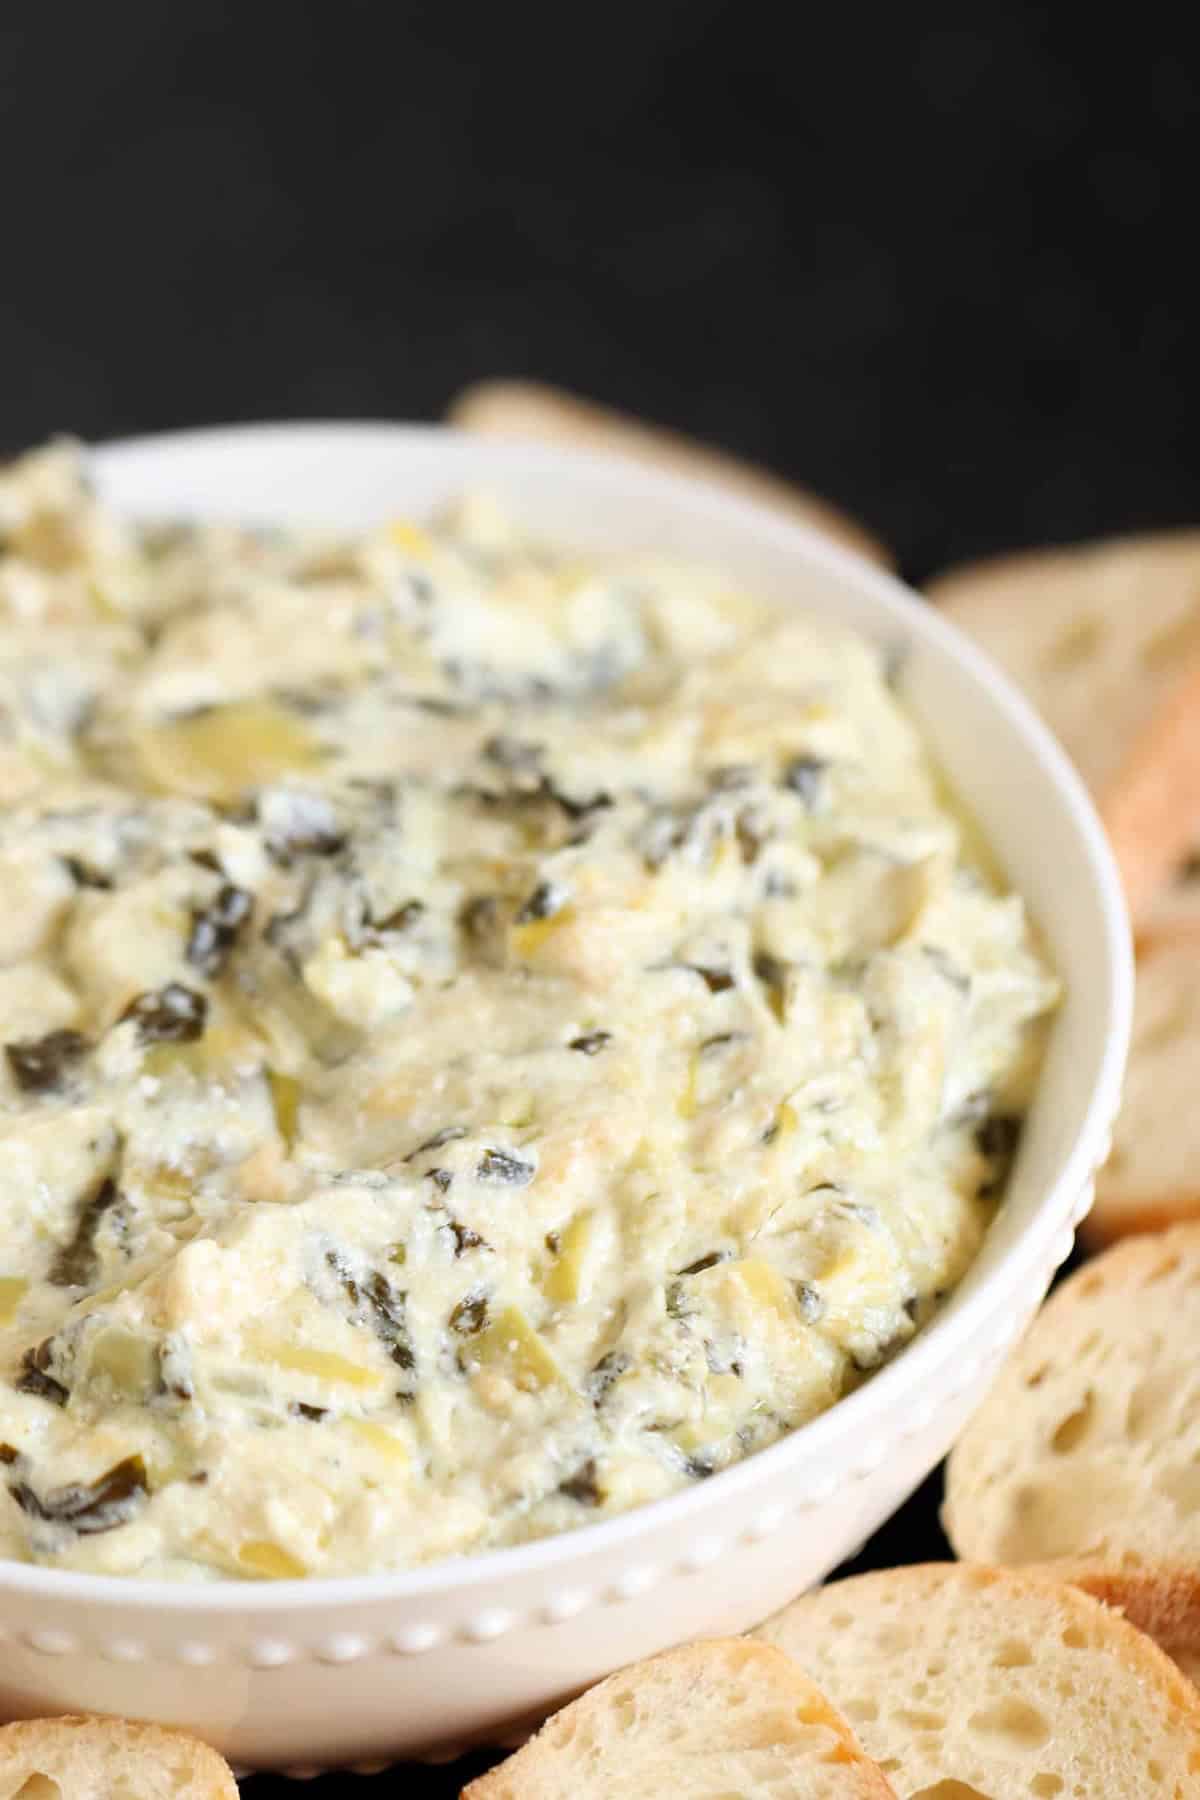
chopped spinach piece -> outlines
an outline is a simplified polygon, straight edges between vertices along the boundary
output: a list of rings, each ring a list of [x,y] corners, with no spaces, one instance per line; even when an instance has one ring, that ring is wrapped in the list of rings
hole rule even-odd
[[[468,1135],[466,1127],[458,1124],[445,1127],[420,1144],[404,1157],[404,1163],[410,1163],[425,1152],[439,1149],[452,1142],[460,1140]]]
[[[993,1198],[999,1194],[1007,1182],[1018,1149],[1024,1121],[1021,1115],[1004,1112],[993,1112],[986,1116],[974,1131],[976,1146],[991,1165],[989,1174],[978,1190],[979,1198]]]
[[[750,867],[754,864],[770,834],[762,825],[760,820],[750,808],[744,808],[739,813],[735,822],[735,834],[743,864]]]
[[[727,969],[688,963],[680,965],[699,976],[704,982],[709,992],[715,994],[730,990],[736,985],[733,974]]]
[[[448,1227],[454,1239],[454,1254],[457,1259],[475,1248],[490,1248],[483,1237],[470,1227],[452,1217],[448,1219]]]
[[[788,966],[785,962],[766,951],[759,951],[754,955],[752,967],[756,977],[764,989],[767,1001],[776,1018],[783,1022]]]
[[[465,935],[475,943],[484,943],[496,934],[500,922],[501,912],[499,899],[493,895],[479,895],[464,901],[459,913],[459,924]]]
[[[726,1251],[714,1251],[700,1258],[678,1271],[679,1275],[684,1276],[696,1275],[714,1267],[727,1260],[730,1253]]]
[[[630,1368],[632,1360],[627,1352],[615,1349],[606,1353],[594,1366],[587,1380],[587,1393],[595,1407],[601,1406],[613,1385]]]
[[[224,876],[224,869],[217,855],[209,849],[205,848],[190,850],[188,854],[191,861],[197,865],[219,875]]]
[[[536,769],[544,753],[543,745],[502,734],[497,734],[488,739],[482,747],[481,754],[486,760],[503,769],[516,772],[532,771]]]
[[[102,891],[111,890],[114,884],[108,876],[77,856],[73,855],[64,855],[61,860],[67,871],[78,888],[89,888]]]
[[[140,994],[124,1010],[120,1019],[134,1021],[138,1027],[139,1039],[143,1045],[172,1042],[176,1043],[194,1041],[202,1037],[207,1023],[208,1003],[206,997],[178,982],[170,982],[161,989]]]
[[[292,1401],[289,1405],[288,1411],[295,1416],[311,1421],[319,1421],[328,1416],[329,1409],[301,1401]]]
[[[114,1178],[106,1175],[83,1202],[72,1238],[56,1252],[46,1278],[53,1285],[65,1287],[86,1287],[94,1281],[98,1272],[98,1260],[95,1248],[96,1235],[103,1216],[120,1198]]]
[[[40,1495],[25,1481],[11,1482],[9,1490],[21,1510],[38,1521],[69,1526],[77,1535],[93,1535],[116,1528],[128,1522],[145,1502],[149,1492],[145,1465],[138,1454],[119,1462],[90,1484],[68,1484]]]
[[[539,795],[556,804],[572,822],[583,820],[595,812],[608,809],[614,804],[608,792],[600,791],[586,800],[578,800],[562,792],[549,778],[544,776],[539,785]]]
[[[520,1187],[528,1185],[534,1179],[535,1167],[510,1153],[490,1148],[485,1149],[476,1167],[476,1178],[482,1182]]]
[[[5,1044],[5,1054],[15,1082],[24,1092],[43,1093],[59,1090],[72,1066],[82,1058],[89,1048],[88,1040],[72,1029],[57,1029],[38,1039],[19,1040]]]
[[[696,1310],[694,1302],[690,1300],[683,1280],[677,1278],[666,1285],[664,1296],[665,1310],[670,1317],[683,1322]]]
[[[576,1037],[569,1042],[568,1048],[588,1056],[594,1056],[612,1040],[612,1034],[604,1030],[599,1030]]]
[[[561,910],[566,901],[566,892],[560,885],[544,880],[537,885],[516,914],[516,925],[522,925],[549,918]]]
[[[815,1286],[803,1280],[797,1280],[794,1285],[801,1316],[806,1323],[817,1323],[827,1311],[827,1302]]]
[[[172,1333],[166,1336],[158,1347],[159,1393],[181,1402],[190,1402],[195,1395],[190,1348],[182,1334]]]
[[[326,1263],[337,1277],[355,1309],[365,1313],[369,1324],[395,1364],[406,1371],[415,1369],[415,1355],[406,1322],[407,1292],[393,1289],[382,1272],[372,1269],[362,1281],[355,1276],[341,1255],[336,1250],[328,1250],[325,1257]]]
[[[477,1290],[468,1294],[453,1307],[448,1320],[450,1328],[461,1335],[468,1336],[477,1334],[486,1326],[489,1316],[489,1304],[486,1294]]]
[[[588,1457],[577,1470],[558,1485],[557,1492],[579,1503],[593,1506],[601,1504],[605,1496],[604,1491],[599,1484],[597,1464],[595,1457]]]
[[[22,1360],[22,1371],[15,1384],[18,1391],[33,1395],[61,1407],[66,1405],[69,1398],[69,1390],[64,1384],[48,1373],[54,1349],[54,1339],[48,1338],[37,1346],[27,1349]]]
[[[795,793],[809,810],[814,807],[820,795],[823,777],[829,765],[827,760],[810,754],[803,754],[791,759],[783,771],[782,784],[788,791]]]
[[[251,918],[254,906],[254,897],[246,890],[225,882],[210,907],[192,911],[191,928],[186,950],[186,960],[208,978],[216,978],[223,970],[240,934]]]
[[[410,929],[424,914],[426,910],[425,904],[418,899],[414,898],[404,903],[382,919],[368,921],[370,928],[378,933],[399,932]]]

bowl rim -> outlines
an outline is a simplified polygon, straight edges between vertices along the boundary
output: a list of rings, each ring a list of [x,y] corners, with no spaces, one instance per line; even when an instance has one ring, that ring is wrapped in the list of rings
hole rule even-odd
[[[1012,729],[1030,744],[1045,780],[1057,790],[1082,849],[1105,940],[1108,983],[1104,1044],[1097,1076],[1071,1145],[1029,1224],[994,1269],[972,1289],[970,1269],[947,1304],[897,1355],[860,1387],[771,1445],[700,1482],[608,1518],[537,1539],[400,1569],[263,1582],[227,1577],[201,1583],[56,1569],[0,1558],[0,1591],[144,1613],[199,1616],[324,1612],[370,1602],[400,1604],[536,1574],[621,1548],[652,1527],[681,1528],[702,1519],[717,1494],[729,1499],[767,1476],[823,1462],[844,1438],[883,1435],[901,1408],[904,1394],[943,1370],[1024,1277],[1045,1265],[1047,1244],[1069,1224],[1071,1209],[1103,1158],[1121,1087],[1132,1021],[1133,961],[1130,930],[1117,867],[1090,795],[1069,759],[1023,694],[974,643],[896,576],[803,522],[705,479],[660,470],[604,452],[559,447],[524,439],[485,438],[441,424],[356,420],[301,420],[218,424],[100,441],[86,448],[102,474],[143,456],[198,451],[216,454],[235,443],[336,445],[365,440],[400,448],[482,453],[502,470],[571,468],[583,484],[619,491],[634,483],[668,507],[690,501],[753,530],[811,567],[845,577],[912,637],[926,638],[970,672]]]

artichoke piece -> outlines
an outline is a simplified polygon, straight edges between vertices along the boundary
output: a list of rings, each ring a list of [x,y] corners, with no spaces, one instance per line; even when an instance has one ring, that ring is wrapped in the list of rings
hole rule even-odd
[[[155,1345],[132,1332],[118,1327],[106,1327],[96,1334],[89,1347],[88,1376],[93,1380],[99,1377],[106,1379],[120,1398],[141,1404],[155,1391],[158,1381],[158,1365]]]
[[[467,1368],[475,1365],[507,1375],[516,1385],[526,1390],[536,1390],[563,1380],[562,1372],[545,1342],[518,1306],[508,1306],[497,1314],[489,1325],[472,1338],[459,1357]]]
[[[783,1275],[771,1264],[760,1258],[744,1258],[726,1265],[727,1274],[739,1280],[758,1307],[774,1312],[785,1324],[794,1325],[799,1321],[798,1303],[792,1287]]]
[[[247,1540],[238,1547],[236,1560],[240,1569],[248,1576],[259,1579],[295,1579],[305,1577],[308,1573],[306,1566],[282,1546],[270,1540]]]
[[[297,1078],[268,1067],[266,1075],[277,1131],[289,1155],[295,1146],[298,1129],[301,1089]]]
[[[287,1073],[291,1064],[306,1063],[311,1055],[327,1066],[337,1065],[360,1045],[363,1035],[336,1015],[295,973],[284,957],[267,944],[256,944],[245,952],[239,966],[246,985],[241,1004],[246,1023],[268,1047],[273,1067]]]
[[[535,955],[545,941],[575,919],[575,909],[568,904],[561,907],[558,911],[545,915],[536,913],[527,919],[521,914],[509,933],[509,942],[514,955],[523,960]]]
[[[0,1276],[0,1326],[9,1323],[14,1317],[18,1307],[29,1287],[27,1278],[11,1276]]]
[[[409,1460],[407,1447],[403,1441],[382,1425],[367,1419],[347,1418],[344,1423],[357,1439],[379,1455],[401,1467],[406,1467]]]
[[[378,1388],[384,1379],[378,1372],[335,1353],[311,1347],[263,1340],[254,1346],[253,1354],[276,1367],[329,1382],[364,1389]]]
[[[543,1293],[553,1302],[568,1303],[579,1299],[583,1290],[585,1270],[589,1250],[594,1238],[593,1223],[590,1214],[584,1213],[576,1216],[561,1234],[557,1256],[542,1282]]]
[[[144,732],[137,746],[142,773],[149,787],[221,805],[235,803],[242,795],[292,774],[314,769],[322,760],[322,748],[304,721],[277,703],[263,699],[249,699],[166,720]]]

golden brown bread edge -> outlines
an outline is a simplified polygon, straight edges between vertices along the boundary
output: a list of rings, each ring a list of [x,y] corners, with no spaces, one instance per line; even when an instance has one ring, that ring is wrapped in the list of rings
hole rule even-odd
[[[869,561],[886,568],[894,567],[894,557],[873,533],[820,496],[719,449],[663,427],[652,425],[549,385],[528,381],[489,380],[470,386],[453,398],[445,414],[449,425],[492,437],[542,442],[622,456],[651,467],[713,482],[801,521]]]

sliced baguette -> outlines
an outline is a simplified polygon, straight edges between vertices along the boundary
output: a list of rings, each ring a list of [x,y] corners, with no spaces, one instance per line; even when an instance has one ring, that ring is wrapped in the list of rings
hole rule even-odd
[[[773,474],[722,451],[666,429],[653,426],[555,388],[532,382],[497,380],[472,385],[457,396],[447,410],[447,422],[463,429],[492,436],[539,441],[629,457],[642,463],[717,483],[798,519],[873,562],[891,568],[895,559],[871,533],[824,499]]]
[[[1200,1073],[1200,933],[1179,930],[1170,936],[1146,942],[1139,955],[1131,1052],[1121,1107],[1115,1126],[1112,1153],[1097,1178],[1095,1206],[1081,1229],[1090,1243],[1105,1243],[1133,1232],[1151,1230],[1200,1216],[1200,1110],[1195,1105]]]
[[[1027,1573],[950,1564],[899,1568],[837,1582],[794,1603],[759,1630],[797,1659],[844,1712],[905,1800],[999,1800],[1061,1796],[1061,1800],[1143,1800],[1152,1793],[1185,1800],[1200,1796],[1200,1694],[1148,1638],[1090,1596]]]
[[[1050,1298],[949,1459],[944,1519],[951,1542],[963,1556],[1009,1563],[1043,1563],[1117,1605],[1184,1665],[1194,1668],[1200,1655],[1200,1232],[1200,1224],[1183,1224],[1161,1234],[1129,1238],[1081,1268]]]
[[[1136,925],[1150,918],[1156,898],[1200,837],[1200,734],[1193,727],[1200,710],[1200,532],[1180,531],[1049,552],[1033,552],[951,572],[930,584],[929,595],[1019,682],[1064,745],[1093,790],[1112,837]]]
[[[154,1725],[108,1717],[70,1717],[25,1721],[0,1727],[0,1800],[113,1800],[237,1800],[237,1785],[228,1766],[215,1750],[188,1735]]]
[[[894,1789],[859,1748],[846,1724],[787,1656],[764,1644],[737,1639],[702,1642],[672,1650],[613,1675],[558,1712],[526,1746],[464,1790],[462,1800],[612,1800],[612,1796],[673,1796],[680,1800],[861,1800],[894,1800]]]

